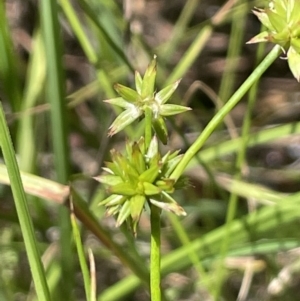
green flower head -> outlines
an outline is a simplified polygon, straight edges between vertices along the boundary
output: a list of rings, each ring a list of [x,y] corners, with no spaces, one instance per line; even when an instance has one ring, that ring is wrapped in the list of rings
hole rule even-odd
[[[253,12],[266,28],[266,30],[252,38],[248,43],[269,42],[279,44],[287,55],[289,66],[295,78],[300,81],[300,0],[273,0],[268,2],[268,7],[264,9],[256,8]]]
[[[168,153],[161,158],[158,148],[158,141],[154,135],[147,152],[143,137],[137,142],[132,143],[126,142],[126,156],[115,150],[111,151],[112,162],[106,162],[106,167],[103,168],[106,173],[94,178],[98,181],[107,185],[110,196],[98,204],[105,205],[107,209],[107,215],[117,215],[117,221],[116,226],[120,226],[125,220],[129,221],[135,234],[139,219],[144,207],[147,202],[178,215],[186,215],[184,210],[170,195],[176,190],[188,184],[183,177],[176,182],[169,177],[181,159],[181,155],[178,155],[178,151]]]
[[[143,79],[140,73],[136,71],[135,76],[135,81],[136,91],[130,88],[116,83],[114,87],[120,97],[107,100],[105,102],[118,106],[124,109],[124,110],[114,121],[110,126],[108,135],[111,136],[119,132],[138,118],[145,115],[146,108],[150,108],[152,115],[152,125],[159,139],[166,145],[168,137],[167,128],[165,122],[165,117],[178,114],[190,110],[190,108],[183,106],[171,104],[166,104],[178,86],[180,81],[179,80],[156,93],[155,90],[156,68],[157,66],[156,57],[155,55],[145,72]]]

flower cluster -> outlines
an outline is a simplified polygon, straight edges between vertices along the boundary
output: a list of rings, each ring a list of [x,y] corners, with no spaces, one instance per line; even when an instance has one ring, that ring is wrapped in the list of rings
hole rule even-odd
[[[143,137],[137,142],[132,143],[126,142],[126,156],[115,150],[111,151],[112,162],[105,162],[106,167],[103,168],[106,173],[95,178],[96,180],[109,186],[108,191],[111,195],[99,204],[107,207],[107,215],[118,215],[116,226],[120,226],[126,219],[129,219],[134,233],[136,233],[136,228],[146,201],[162,209],[173,212],[178,215],[186,215],[185,211],[178,204],[170,195],[174,190],[186,185],[186,181],[183,177],[176,182],[169,177],[181,159],[181,155],[178,155],[178,150],[173,153],[169,152],[162,157],[161,156],[158,149],[158,140],[154,135],[147,151]]]
[[[115,84],[114,88],[121,97],[105,100],[105,102],[118,106],[124,109],[124,110],[115,120],[110,127],[109,136],[111,136],[119,132],[143,115],[144,115],[147,108],[152,112],[152,126],[160,140],[165,144],[167,144],[168,136],[167,128],[165,122],[165,117],[178,114],[190,110],[190,108],[183,106],[171,104],[166,104],[178,86],[180,80],[179,80],[156,93],[154,89],[156,76],[156,55],[149,65],[145,73],[143,79],[139,72],[135,71],[135,81],[136,91],[120,84]]]
[[[266,28],[267,29],[251,39],[248,43],[269,42],[279,44],[287,55],[289,66],[295,78],[300,81],[300,0],[271,0],[267,8],[263,9],[256,8],[253,12],[259,19]]]

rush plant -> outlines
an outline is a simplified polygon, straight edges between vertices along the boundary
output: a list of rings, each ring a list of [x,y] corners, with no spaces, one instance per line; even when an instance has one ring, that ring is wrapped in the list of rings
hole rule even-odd
[[[162,154],[159,147],[159,141],[166,145],[168,141],[168,133],[165,121],[167,117],[188,111],[189,107],[172,104],[166,104],[178,86],[179,80],[156,93],[155,86],[157,63],[155,55],[143,77],[136,70],[135,79],[136,90],[117,83],[114,87],[120,97],[104,101],[120,107],[125,110],[115,119],[109,129],[108,135],[111,136],[121,131],[127,126],[138,119],[145,118],[145,134],[136,142],[126,141],[126,152],[123,154],[113,149],[111,151],[112,162],[105,162],[104,173],[94,179],[108,186],[107,192],[109,196],[99,203],[107,207],[107,215],[117,215],[116,226],[120,226],[126,220],[136,236],[139,219],[145,206],[149,205],[151,213],[151,259],[150,278],[151,296],[153,301],[161,300],[160,281],[160,215],[162,209],[172,212],[178,215],[187,215],[184,210],[171,195],[177,189],[181,189],[189,184],[182,175],[177,180],[170,176],[182,158],[178,151]]]
[[[135,73],[133,88],[116,83],[114,87],[119,96],[102,102],[84,103],[93,99],[114,97],[111,92],[112,80],[127,75],[135,61],[148,56],[149,46],[143,35],[132,32],[123,41],[124,30],[131,21],[123,18],[118,1],[40,1],[35,12],[41,22],[33,22],[32,30],[11,26],[6,17],[6,10],[15,8],[0,1],[0,68],[1,90],[0,121],[0,145],[3,161],[0,165],[1,200],[0,205],[0,300],[13,300],[15,296],[29,300],[73,300],[77,291],[82,295],[78,264],[79,259],[87,301],[111,301],[127,299],[144,300],[136,289],[143,284],[148,288],[150,270],[151,300],[193,298],[219,300],[236,292],[223,284],[231,282],[232,269],[228,265],[233,257],[238,259],[238,274],[246,268],[238,299],[257,297],[257,286],[266,298],[266,281],[255,283],[251,291],[249,275],[262,270],[271,279],[281,268],[281,260],[275,265],[275,254],[300,247],[298,231],[300,195],[299,191],[281,193],[264,185],[268,182],[264,175],[279,175],[280,183],[294,183],[283,188],[296,187],[299,177],[290,155],[295,150],[294,159],[298,159],[292,135],[300,134],[300,122],[295,122],[293,111],[292,122],[284,123],[280,115],[279,121],[272,116],[252,126],[258,84],[262,75],[280,55],[285,57],[296,79],[300,81],[300,0],[267,0],[264,8],[255,8],[254,13],[266,28],[247,43],[270,42],[276,45],[264,56],[264,45],[257,46],[257,66],[239,88],[234,91],[235,76],[243,70],[235,67],[236,62],[242,65],[241,47],[245,31],[240,18],[246,19],[248,1],[224,1],[224,5],[208,20],[188,28],[199,4],[197,0],[182,1],[184,8],[168,41],[154,49],[166,68],[160,72],[167,76],[157,80],[163,90],[156,90],[157,58],[152,59],[144,74]],[[201,104],[202,99],[194,98],[201,107],[201,127],[197,116],[186,121],[195,139],[192,145],[185,145],[185,153],[168,149],[169,135],[166,122],[169,117],[181,113],[189,113],[190,108],[169,103],[182,78],[188,73],[191,81],[198,72],[190,72],[192,65],[205,73],[206,63],[202,64],[201,52],[218,26],[232,20],[227,58],[219,98],[225,102],[217,108],[214,115]],[[122,111],[112,123],[106,136],[118,135],[130,125],[145,131],[133,141],[126,137],[123,150],[111,149],[109,159],[103,165],[103,172],[94,178],[102,184],[100,188],[88,192],[90,176],[95,172],[83,168],[95,147],[95,141],[100,140],[108,118],[104,108],[107,104],[120,107]],[[274,168],[260,167],[261,159],[247,160],[248,148],[270,143],[272,148],[278,138],[286,145],[289,155],[282,154],[281,158],[288,158],[287,164]],[[132,241],[132,236],[137,236],[142,215],[150,212],[151,257],[149,270]],[[103,186],[106,194],[100,201],[101,209],[106,208],[106,214],[115,217],[117,227],[126,225],[128,230],[120,240],[100,222],[94,204],[103,194]],[[238,116],[231,113],[235,106],[245,100],[236,112],[243,112],[243,126],[234,132],[234,122],[228,126],[228,133],[235,132],[236,139],[229,139],[222,125],[225,118]],[[165,237],[168,253],[161,258],[160,251],[161,220],[163,211],[172,229]],[[199,189],[181,194],[181,201],[175,192],[190,185],[182,173],[189,169],[193,174],[195,183],[200,183]],[[259,254],[273,263],[271,269],[260,260],[253,261],[254,265],[240,266],[245,257],[254,258]],[[110,263],[105,248],[119,260],[117,265],[104,264],[97,273],[94,268],[104,261]],[[187,223],[181,226],[176,216],[186,216],[185,210],[192,213]],[[180,277],[181,287],[173,282],[173,275],[185,270],[184,278]],[[94,167],[107,155],[105,146],[100,155],[92,160]],[[62,43],[61,34],[66,30],[73,43]],[[95,256],[95,263],[89,251],[90,269],[86,261],[86,250],[90,246]],[[77,156],[75,151],[83,145],[89,156]],[[161,290],[161,274],[172,287]],[[76,45],[76,54],[70,62],[69,45]],[[129,62],[123,48],[137,54]],[[99,121],[99,128],[94,122],[87,124],[81,112],[87,113],[88,120]],[[16,29],[25,34],[26,42],[15,35]],[[28,257],[33,284],[29,276],[24,252]],[[247,199],[252,210],[246,213],[243,202]],[[52,124],[50,129],[44,114],[47,109]],[[290,266],[297,267],[297,261],[289,256]],[[33,174],[56,177],[57,182]],[[73,241],[77,245],[78,259],[74,256]],[[218,100],[206,87],[203,92]],[[85,175],[71,174],[81,169]],[[195,88],[204,86],[197,79]],[[147,16],[147,26],[151,26],[151,18]],[[68,47],[64,53],[60,47],[63,44]],[[2,186],[11,185],[13,199],[10,190]],[[102,243],[95,245],[93,236]],[[64,27],[59,26],[58,20],[63,20]],[[63,66],[72,71],[65,74]],[[73,128],[68,130],[68,118]],[[43,99],[50,101],[44,107]],[[54,156],[50,155],[52,142]],[[162,152],[161,144],[167,145]],[[241,171],[248,169],[249,175]]]

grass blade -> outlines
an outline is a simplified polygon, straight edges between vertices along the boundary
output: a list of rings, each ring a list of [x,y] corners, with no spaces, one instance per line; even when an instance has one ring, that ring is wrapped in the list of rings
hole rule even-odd
[[[5,1],[1,1],[0,4],[0,54],[1,52],[0,61],[0,77],[2,82],[1,87],[2,86],[7,97],[11,104],[13,111],[18,111],[21,101],[21,94],[19,78],[17,70],[16,58],[14,54],[13,45],[9,32],[5,14]]]
[[[37,295],[38,295],[39,300],[51,301],[50,296],[46,280],[44,268],[43,268],[34,233],[34,231],[28,208],[25,194],[21,179],[20,174],[8,128],[5,119],[2,104],[0,106],[0,143],[7,168],[15,203],[21,229],[24,240],[26,251],[31,269]]]
[[[74,211],[72,200],[70,201],[71,217],[71,223],[73,231],[73,235],[75,242],[77,250],[80,265],[83,276],[85,292],[87,300],[87,301],[91,301],[91,293],[90,295],[91,287],[91,283],[90,279],[89,270],[86,262],[84,249],[80,235],[79,227],[78,227],[75,216]]]
[[[64,89],[65,83],[65,79],[62,64],[62,45],[58,20],[58,10],[56,1],[40,1],[42,29],[45,46],[45,52],[47,60],[47,76],[46,87],[47,99],[50,104],[51,110],[51,130],[54,153],[55,166],[58,182],[65,184],[69,178],[69,154],[68,145],[67,114]],[[71,227],[68,210],[63,207],[59,208],[61,254],[61,258],[63,285],[61,286],[62,298],[67,301],[72,299],[72,295],[74,283],[74,269],[73,254],[71,246]]]

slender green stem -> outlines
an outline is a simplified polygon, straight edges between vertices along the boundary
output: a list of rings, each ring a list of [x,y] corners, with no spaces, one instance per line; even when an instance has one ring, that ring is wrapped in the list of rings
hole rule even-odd
[[[204,144],[211,134],[222,121],[225,117],[235,106],[242,98],[249,89],[254,83],[258,79],[274,61],[279,55],[281,51],[280,46],[276,45],[265,58],[260,64],[252,73],[248,78],[233,95],[224,106],[212,119],[206,127],[201,134],[185,154],[183,158],[172,173],[171,178],[178,179],[188,164]]]
[[[157,207],[153,205],[150,205],[151,215],[151,246],[150,269],[150,283],[151,301],[161,301],[160,276],[160,263],[161,259],[160,248],[160,216],[161,210]],[[148,149],[152,138],[152,112],[151,108],[145,107],[145,141],[146,149]]]
[[[150,281],[151,301],[161,301],[161,289],[160,284],[161,274],[160,267],[161,263],[160,244],[161,244],[160,237],[160,219],[161,209],[153,205],[151,205],[151,246],[150,269]]]
[[[151,108],[146,107],[145,110],[145,142],[146,148],[147,150],[149,146],[152,138],[152,112]]]

